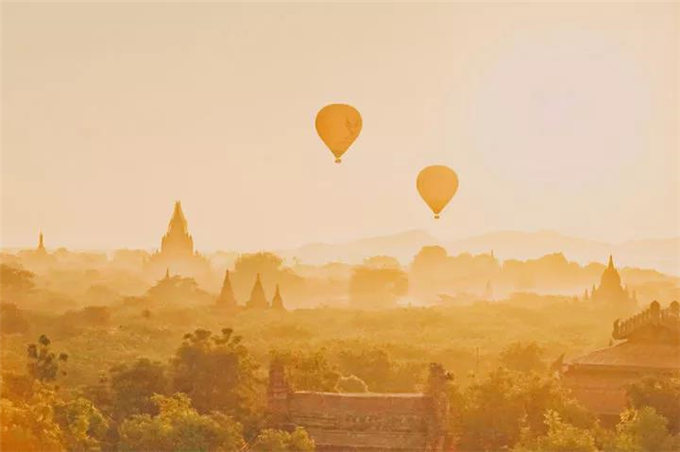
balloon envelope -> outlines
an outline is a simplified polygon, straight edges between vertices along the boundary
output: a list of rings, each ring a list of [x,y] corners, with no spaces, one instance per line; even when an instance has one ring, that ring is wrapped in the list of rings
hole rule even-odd
[[[342,155],[345,153],[358,136],[362,128],[362,119],[360,113],[352,106],[345,104],[331,104],[322,108],[317,114],[315,124],[317,132],[322,140],[331,151],[336,158],[336,163],[340,163]]]
[[[435,218],[439,218],[439,214],[446,206],[455,194],[458,188],[458,178],[455,172],[448,167],[440,165],[435,165],[426,167],[419,172],[416,183],[419,194],[435,214]]]

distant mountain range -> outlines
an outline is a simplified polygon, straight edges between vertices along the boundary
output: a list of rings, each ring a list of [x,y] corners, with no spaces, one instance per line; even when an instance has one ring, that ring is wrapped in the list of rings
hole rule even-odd
[[[302,246],[298,248],[279,251],[279,254],[288,259],[298,258],[302,263],[319,264],[331,261],[340,261],[350,263],[358,263],[367,257],[379,255],[387,255],[395,257],[404,264],[408,264],[423,246],[434,245],[443,246],[452,255],[468,252],[474,254],[493,252],[498,259],[530,259],[557,252],[563,253],[567,259],[584,264],[595,262],[605,263],[609,254],[613,254],[618,267],[652,268],[671,275],[680,275],[680,237],[626,241],[621,243],[608,243],[564,235],[553,231],[526,232],[510,231],[493,232],[467,238],[450,241],[443,241],[421,230],[412,230],[395,234],[356,240],[337,244],[315,243]]]

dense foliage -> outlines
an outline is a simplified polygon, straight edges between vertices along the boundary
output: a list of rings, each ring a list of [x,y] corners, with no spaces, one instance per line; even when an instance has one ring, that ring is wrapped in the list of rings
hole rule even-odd
[[[266,294],[277,280],[285,287],[301,291],[347,294],[347,308],[327,307],[282,311],[221,310],[214,305],[214,298],[189,277],[169,276],[148,287],[120,272],[107,276],[121,279],[117,287],[143,295],[120,297],[106,288],[100,271],[70,272],[48,277],[54,291],[46,288],[44,277],[23,270],[4,268],[1,327],[2,337],[2,450],[263,450],[313,450],[314,444],[304,430],[284,431],[269,429],[265,407],[267,366],[273,358],[284,362],[287,378],[294,389],[347,392],[412,392],[426,390],[429,363],[439,363],[454,376],[447,389],[452,414],[450,424],[434,426],[451,434],[451,447],[461,451],[503,450],[578,451],[647,451],[677,449],[680,418],[680,384],[677,378],[647,378],[629,387],[629,405],[618,424],[602,426],[593,415],[574,402],[555,372],[563,358],[608,345],[614,314],[570,297],[517,293],[503,301],[432,307],[395,306],[398,298],[411,291],[433,294],[447,289],[450,279],[437,279],[431,269],[442,265],[461,278],[474,277],[481,288],[488,284],[475,274],[515,273],[519,282],[528,275],[526,265],[545,270],[546,262],[509,263],[501,269],[492,255],[452,257],[436,247],[422,249],[408,270],[391,257],[376,256],[355,267],[340,264],[296,269],[307,276],[297,275],[272,253],[244,255],[237,259],[231,278],[238,296],[249,291],[256,274],[261,272]],[[84,299],[101,301],[96,307],[72,301]],[[83,295],[63,295],[76,286]],[[565,264],[555,256],[550,262],[561,268]]]

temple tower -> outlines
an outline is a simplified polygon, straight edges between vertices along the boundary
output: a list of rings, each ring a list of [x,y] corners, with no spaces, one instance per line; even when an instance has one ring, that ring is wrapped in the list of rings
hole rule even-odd
[[[279,286],[277,283],[275,294],[272,300],[271,306],[273,309],[280,310],[285,310],[285,309],[282,298],[280,294],[280,291]]]
[[[252,289],[250,298],[246,304],[246,307],[250,308],[261,309],[265,309],[269,307],[260,278],[260,274],[258,272],[254,285]]]
[[[44,255],[48,253],[47,252],[44,245],[44,239],[42,231],[40,231],[39,236],[39,242],[36,251],[36,253],[40,255]]]
[[[160,254],[166,257],[189,257],[193,256],[193,240],[191,236],[188,232],[188,223],[183,213],[180,201],[176,201],[173,213],[169,223],[167,232],[162,238]]]
[[[292,391],[286,380],[283,362],[279,358],[275,358],[270,362],[269,375],[269,379],[267,393],[267,409],[271,426],[281,428],[286,428],[289,423],[289,396]]]
[[[596,303],[609,305],[613,307],[623,307],[628,308],[636,306],[636,302],[627,292],[622,285],[620,276],[614,265],[612,256],[610,255],[607,267],[602,273],[599,287],[593,288],[590,295],[590,299]]]
[[[231,308],[236,307],[237,303],[232,287],[230,280],[229,270],[226,270],[224,279],[220,294],[217,299],[217,304],[222,307]]]

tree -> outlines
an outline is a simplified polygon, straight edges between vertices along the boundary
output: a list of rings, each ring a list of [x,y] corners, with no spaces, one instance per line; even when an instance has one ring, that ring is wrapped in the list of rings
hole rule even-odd
[[[54,409],[55,397],[54,392],[45,388],[35,392],[29,401],[13,401],[4,398],[0,399],[0,449],[6,451],[36,452],[45,450],[54,451],[60,451],[65,450],[61,442],[63,433],[54,418]]]
[[[274,351],[271,354],[271,360],[280,360],[283,364],[286,371],[286,379],[294,389],[298,390],[331,392],[334,391],[340,375],[331,365],[328,361],[323,350],[307,353],[297,351],[293,352],[289,351],[284,352]]]
[[[315,443],[309,436],[304,428],[297,426],[293,432],[288,432],[280,430],[270,429],[262,430],[257,436],[250,449],[255,452],[310,452],[315,450]]]
[[[397,259],[393,257],[389,256],[379,255],[381,256],[375,256],[364,259],[364,264],[366,267],[378,269],[382,268],[401,269],[401,265]]]
[[[513,449],[514,452],[597,452],[594,436],[592,432],[586,429],[579,428],[563,421],[558,413],[552,410],[548,410],[545,414],[545,423],[547,427],[547,433],[533,439],[529,433],[528,438],[523,438]]]
[[[61,322],[74,326],[94,328],[104,328],[110,325],[112,314],[110,308],[105,306],[88,306],[79,310],[66,312],[61,318]]]
[[[463,450],[497,450],[515,445],[522,436],[526,442],[531,438],[547,434],[548,426],[545,422],[544,414],[548,409],[557,412],[567,423],[583,429],[593,426],[595,420],[594,416],[568,397],[556,379],[543,377],[533,374],[522,374],[501,368],[491,373],[485,380],[470,386],[466,392],[463,412],[460,417],[461,427],[460,445]]]
[[[157,405],[152,399],[153,394],[168,394],[170,383],[166,373],[166,369],[163,364],[142,358],[130,365],[121,365],[113,367],[110,372],[110,381],[112,404],[112,413],[114,418],[120,420],[131,415],[140,414],[157,414]]]
[[[242,429],[241,425],[230,417],[221,413],[199,414],[191,405],[191,400],[184,394],[178,393],[170,397],[156,395],[152,397],[153,402],[158,406],[159,415],[151,416],[147,414],[134,415],[124,421],[119,428],[119,449],[123,451],[219,451],[228,452],[238,450],[243,447]]]
[[[0,306],[0,334],[22,334],[28,332],[30,327],[29,323],[25,317],[23,311],[14,304],[8,303],[2,303]]]
[[[7,300],[14,297],[19,297],[25,295],[34,288],[34,284],[33,279],[35,275],[31,272],[4,264],[0,264],[0,281],[3,281],[0,285],[0,300]]]
[[[95,407],[91,401],[82,397],[80,397],[67,401],[58,401],[54,406],[54,417],[61,429],[63,438],[62,441],[67,450],[76,452],[79,451],[91,451],[100,449],[101,443],[107,432],[108,426],[108,422],[99,410]]]
[[[668,422],[668,427],[671,433],[676,434],[680,433],[680,376],[649,376],[644,378],[637,382],[630,385],[627,392],[630,404],[634,409],[640,409],[646,406],[652,407],[660,414],[666,418]]]
[[[605,451],[618,452],[657,452],[676,450],[680,443],[677,438],[672,438],[667,429],[667,420],[652,407],[645,407],[639,410],[630,409],[623,412],[620,417],[620,421],[616,427],[616,435],[607,442],[604,447]]]
[[[57,377],[60,363],[64,363],[68,360],[68,355],[61,352],[58,356],[50,350],[50,341],[45,335],[41,335],[38,340],[38,344],[30,344],[27,349],[28,360],[27,369],[30,376],[42,382],[54,381]]]
[[[354,306],[363,308],[394,307],[397,299],[408,291],[408,278],[405,272],[398,268],[371,268],[366,266],[362,266],[354,269],[353,273],[350,279],[350,301]]]
[[[241,343],[241,337],[233,335],[232,329],[223,329],[220,335],[213,336],[210,331],[199,329],[192,333],[186,334],[172,361],[174,390],[188,394],[199,413],[206,413],[217,410],[232,416],[243,423],[251,421],[259,410],[260,399],[263,393],[255,374],[257,365],[248,351]]]
[[[535,342],[531,342],[525,345],[519,342],[515,342],[506,347],[501,353],[500,358],[501,364],[509,369],[524,372],[537,371],[541,371],[545,369],[545,364],[542,359],[543,351]]]
[[[393,363],[388,353],[382,349],[376,348],[367,350],[344,350],[340,352],[339,357],[340,366],[344,374],[350,374],[358,377],[365,382],[369,390],[378,392],[385,391],[390,382],[393,370]]]

